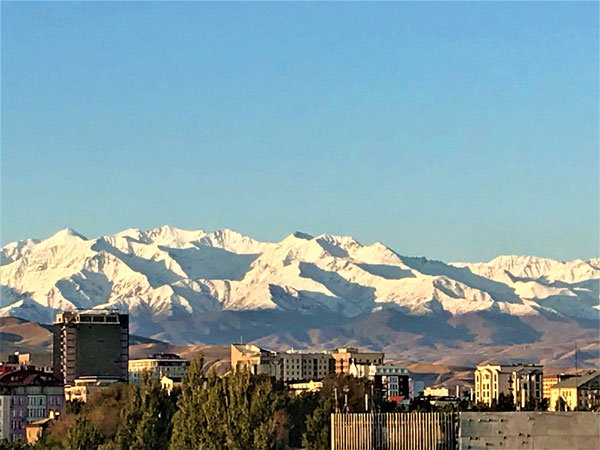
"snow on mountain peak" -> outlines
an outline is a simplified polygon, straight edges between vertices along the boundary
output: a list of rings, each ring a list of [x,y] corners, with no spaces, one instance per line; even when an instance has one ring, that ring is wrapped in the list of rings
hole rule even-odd
[[[298,231],[275,243],[258,241],[230,229],[208,232],[163,226],[146,231],[132,228],[91,241],[70,229],[61,230],[46,240],[11,243],[1,249],[3,264],[0,278],[7,295],[3,295],[1,314],[35,316],[61,308],[118,304],[127,307],[134,316],[148,318],[199,317],[207,312],[270,309],[314,314],[325,311],[352,317],[386,307],[409,314],[443,314],[458,315],[491,310],[515,316],[548,313],[577,318],[597,315],[599,299],[597,284],[600,279],[598,264],[579,260],[564,263],[544,258],[504,255],[485,263],[452,263],[401,256],[380,242],[365,246],[349,236],[322,234],[315,237]]]

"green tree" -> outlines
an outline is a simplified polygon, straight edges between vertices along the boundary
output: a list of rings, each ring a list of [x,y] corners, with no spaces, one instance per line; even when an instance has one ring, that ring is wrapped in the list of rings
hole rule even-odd
[[[307,417],[306,422],[306,429],[302,439],[302,446],[307,450],[328,450],[330,447],[331,420],[330,418],[333,411],[333,405],[331,401],[322,399],[312,414]]]
[[[0,440],[0,450],[29,450],[30,448],[23,440],[19,439],[15,441],[10,441],[6,439],[2,439],[4,440]]]
[[[168,448],[171,436],[172,422],[175,406],[166,391],[161,388],[160,382],[148,374],[144,372],[140,386],[130,385],[127,402],[121,414],[121,425],[117,432],[115,441],[120,449],[161,450]]]
[[[86,418],[78,418],[73,426],[69,430],[67,434],[66,449],[69,450],[95,450],[105,441],[102,435]]]
[[[174,426],[170,446],[170,450],[191,450],[195,449],[218,450],[225,448],[233,450],[243,450],[247,449],[266,450],[277,448],[284,439],[281,432],[281,424],[286,420],[278,414],[276,398],[269,378],[253,376],[247,371],[239,371],[222,378],[211,375],[207,377],[202,375],[202,359],[191,362],[187,381],[183,382],[182,391],[177,404],[178,408],[173,420]]]
[[[289,425],[288,444],[292,447],[302,447],[302,438],[306,430],[306,423],[308,416],[312,415],[319,404],[319,394],[312,392],[304,392],[289,399],[288,399],[284,406],[289,418]]]

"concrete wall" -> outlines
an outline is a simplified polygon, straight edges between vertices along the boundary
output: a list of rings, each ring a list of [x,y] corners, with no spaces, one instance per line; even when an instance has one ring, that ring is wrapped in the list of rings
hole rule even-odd
[[[494,449],[549,449],[562,450],[569,449],[573,450],[600,449],[600,413],[588,412],[507,412],[503,413],[461,412],[459,420],[459,448],[467,450]]]

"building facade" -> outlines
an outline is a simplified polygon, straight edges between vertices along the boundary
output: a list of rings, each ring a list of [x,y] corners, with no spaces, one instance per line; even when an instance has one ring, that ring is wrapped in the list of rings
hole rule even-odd
[[[518,409],[524,408],[528,402],[541,402],[543,397],[543,387],[542,383],[543,375],[543,366],[530,364],[497,365],[491,364],[477,366],[474,374],[475,382],[475,402],[485,404],[491,406],[492,402],[498,400],[501,393],[511,398]]]
[[[89,376],[108,377],[115,378],[126,382],[128,377],[128,348],[129,344],[128,315],[122,314],[115,310],[87,310],[85,311],[72,311],[57,313],[53,327],[53,351],[54,373],[65,385],[74,385],[74,379]]]
[[[279,381],[289,382],[300,381],[320,380],[324,378],[335,370],[335,361],[330,353],[309,353],[295,351],[277,352],[263,349],[251,344],[232,344],[230,349],[231,355],[231,366],[233,371],[246,367],[252,374],[264,374],[274,378]]]
[[[335,361],[335,372],[339,374],[350,374],[350,367],[352,363],[359,365],[383,365],[384,353],[380,352],[361,352],[357,349],[359,348],[349,347],[335,349],[331,354]]]
[[[6,373],[0,377],[0,439],[6,439],[12,441],[19,439],[25,440],[25,425],[50,416],[50,411],[60,411],[64,409],[65,402],[63,388],[59,379],[50,373],[29,369],[24,369]]]
[[[543,376],[543,398],[550,400],[551,394],[551,388],[560,382],[575,376],[576,375],[570,374],[560,374],[552,376]]]
[[[596,372],[592,372],[587,374],[571,377],[556,384],[550,388],[549,411],[556,411],[597,410],[600,406],[600,373]]]
[[[189,360],[182,358],[179,355],[167,353],[160,353],[151,355],[147,358],[129,360],[128,367],[129,382],[135,384],[140,384],[142,375],[145,372],[149,373],[150,375],[159,380],[164,376],[171,378],[180,380],[187,377],[188,369],[190,364]]]

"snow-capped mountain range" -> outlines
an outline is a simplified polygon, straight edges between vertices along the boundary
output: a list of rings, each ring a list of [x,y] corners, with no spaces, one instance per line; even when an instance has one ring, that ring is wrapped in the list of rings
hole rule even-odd
[[[128,229],[111,236],[89,239],[70,229],[61,230],[45,240],[29,240],[9,243],[0,250],[2,297],[0,313],[49,324],[55,312],[62,309],[118,307],[130,313],[132,333],[179,343],[225,343],[242,333],[248,338],[258,340],[271,336],[271,344],[308,346],[325,345],[327,341],[365,344],[358,336],[378,335],[377,316],[383,328],[390,325],[395,332],[417,335],[426,340],[447,328],[431,345],[444,341],[476,342],[483,332],[461,322],[461,317],[485,318],[500,341],[511,334],[506,325],[518,334],[526,328],[526,342],[541,341],[545,328],[553,323],[569,323],[574,330],[590,330],[597,326],[600,312],[600,258],[564,262],[529,256],[500,256],[484,263],[446,263],[420,258],[402,256],[381,243],[363,245],[351,237],[327,235],[311,236],[297,231],[276,243],[258,241],[228,229],[211,232],[185,230],[165,226],[147,231]],[[367,344],[391,346],[380,338]],[[488,345],[498,344],[493,333],[488,338]],[[423,330],[414,330],[416,323],[423,323]],[[428,333],[426,322],[437,329]],[[507,322],[501,327],[499,339],[497,324]]]

